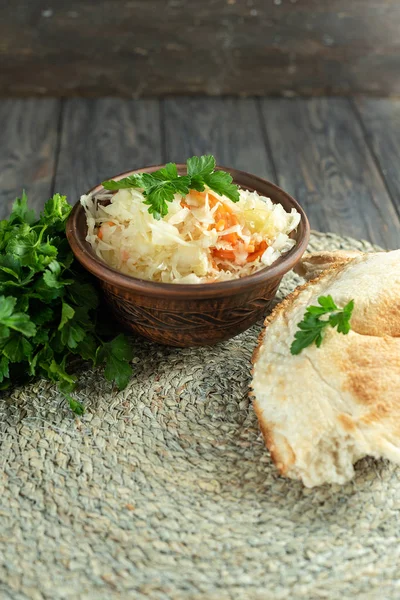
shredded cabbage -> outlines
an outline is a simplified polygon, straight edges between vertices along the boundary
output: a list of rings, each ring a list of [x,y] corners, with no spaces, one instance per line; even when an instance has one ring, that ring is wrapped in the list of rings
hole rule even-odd
[[[169,212],[163,219],[157,220],[149,214],[142,191],[131,189],[120,189],[115,195],[104,193],[100,196],[85,195],[81,197],[81,203],[85,209],[88,229],[87,239],[100,259],[112,267],[132,277],[159,282],[196,284],[224,281],[249,275],[271,264],[297,243],[288,236],[298,225],[301,216],[294,208],[288,214],[281,204],[273,204],[270,199],[246,190],[240,190],[240,200],[236,203],[209,190],[204,192],[191,191],[185,198],[177,194],[169,205]],[[104,205],[106,199],[110,204]]]

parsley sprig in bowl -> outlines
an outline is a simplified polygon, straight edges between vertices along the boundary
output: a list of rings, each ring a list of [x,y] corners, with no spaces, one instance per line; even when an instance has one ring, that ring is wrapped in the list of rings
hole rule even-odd
[[[168,163],[163,167],[155,171],[136,173],[120,179],[104,181],[102,185],[107,190],[114,191],[123,189],[138,188],[143,189],[144,202],[148,207],[148,212],[158,220],[168,214],[168,204],[173,201],[176,193],[184,197],[192,190],[203,193],[207,187],[221,196],[225,196],[234,202],[239,202],[239,195],[238,186],[233,183],[232,177],[228,172],[221,170],[215,170],[216,164],[214,156],[210,155],[205,155],[200,157],[195,156],[187,160],[186,167],[186,173],[180,176],[176,163]]]

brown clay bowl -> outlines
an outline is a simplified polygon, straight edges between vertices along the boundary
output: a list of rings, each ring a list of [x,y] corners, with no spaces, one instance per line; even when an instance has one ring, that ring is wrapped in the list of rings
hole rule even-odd
[[[104,292],[104,297],[112,312],[125,328],[162,344],[183,347],[210,345],[231,338],[247,329],[265,315],[273,300],[283,275],[294,267],[305,251],[309,240],[310,228],[305,212],[292,197],[273,183],[245,172],[223,167],[225,171],[230,172],[235,183],[242,187],[270,198],[275,203],[281,203],[287,211],[294,207],[301,215],[299,226],[292,236],[297,242],[296,246],[270,266],[246,277],[230,281],[206,284],[168,284],[153,282],[127,276],[108,266],[96,256],[86,239],[87,227],[84,211],[79,202],[74,207],[67,224],[67,237],[76,258],[85,268],[97,278]],[[121,174],[113,179],[120,179],[134,173],[155,171],[166,165],[158,165]],[[178,165],[178,170],[181,175],[186,172],[186,165]],[[102,185],[97,185],[89,193],[103,191]]]

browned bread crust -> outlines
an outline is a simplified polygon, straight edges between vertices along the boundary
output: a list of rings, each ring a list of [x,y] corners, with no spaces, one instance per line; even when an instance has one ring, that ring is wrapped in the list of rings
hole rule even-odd
[[[266,319],[252,358],[252,396],[261,431],[272,458],[281,474],[293,478],[300,478],[308,487],[329,481],[341,483],[353,476],[353,463],[364,455],[383,456],[400,463],[400,403],[398,393],[400,386],[400,250],[387,253],[360,254],[349,260],[325,261],[330,266],[315,278],[300,286],[276,307]],[[341,305],[354,298],[355,306],[351,322],[352,329],[348,335],[342,335],[328,327],[321,348],[311,345],[296,356],[291,355],[290,347],[299,322],[309,304],[316,304],[319,296],[330,294]]]

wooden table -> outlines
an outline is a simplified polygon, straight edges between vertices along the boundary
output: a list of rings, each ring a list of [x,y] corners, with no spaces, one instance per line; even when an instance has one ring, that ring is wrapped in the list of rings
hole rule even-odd
[[[214,153],[219,164],[247,170],[276,182],[300,201],[306,210],[313,228],[370,240],[386,248],[400,247],[400,100],[358,98],[281,99],[173,97],[161,100],[151,99],[135,100],[112,98],[88,99],[0,99],[0,218],[8,216],[14,198],[25,189],[37,210],[54,191],[66,194],[71,203],[75,203],[81,194],[100,181],[125,170],[166,161],[183,161],[193,154]]]

